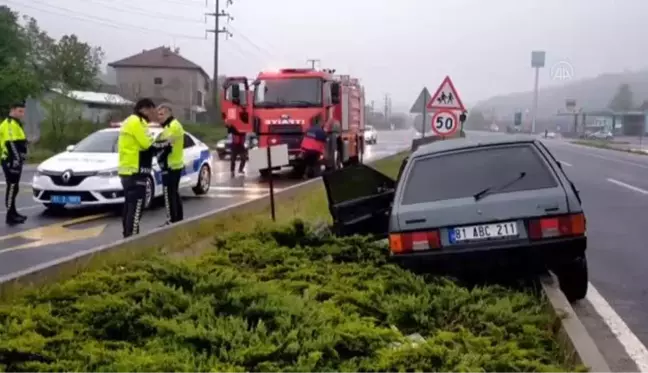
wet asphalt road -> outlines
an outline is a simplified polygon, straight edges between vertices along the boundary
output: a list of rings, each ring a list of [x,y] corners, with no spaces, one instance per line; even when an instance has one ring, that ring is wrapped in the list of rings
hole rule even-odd
[[[27,171],[23,173],[21,189],[17,203],[21,213],[28,216],[28,221],[22,225],[10,227],[6,226],[0,220],[0,275],[6,275],[39,264],[97,246],[117,241],[123,237],[118,207],[106,207],[71,209],[54,213],[45,210],[43,206],[33,201],[31,189],[29,185],[34,171]],[[229,174],[229,161],[215,160],[210,192],[205,196],[195,196],[190,189],[183,190],[185,219],[250,199],[267,195],[267,183],[262,183],[256,175],[240,176],[232,179]],[[365,161],[393,154],[410,146],[412,133],[407,131],[380,132],[378,144],[369,146],[365,155]],[[166,216],[163,206],[145,212],[141,226],[142,232],[155,228],[164,223]],[[288,169],[275,175],[275,191],[300,182],[291,177]],[[0,218],[4,220],[6,210],[3,203],[0,212]],[[0,184],[0,192],[4,197],[5,185]]]
[[[567,140],[556,139],[543,141],[562,164],[565,171],[580,191],[587,219],[588,249],[587,255],[590,283],[590,289],[587,299],[573,306],[579,317],[596,341],[614,371],[637,371],[635,364],[631,362],[619,341],[623,341],[636,351],[644,351],[648,340],[648,246],[644,230],[648,230],[648,156],[638,155],[606,149],[599,149],[572,144]],[[486,132],[470,132],[470,138],[494,136]],[[623,328],[617,328],[619,321],[623,321],[629,330],[623,333]],[[647,363],[648,355],[639,353],[639,360]],[[618,337],[612,334],[610,324],[618,329]],[[640,341],[635,341],[627,332],[634,334]]]

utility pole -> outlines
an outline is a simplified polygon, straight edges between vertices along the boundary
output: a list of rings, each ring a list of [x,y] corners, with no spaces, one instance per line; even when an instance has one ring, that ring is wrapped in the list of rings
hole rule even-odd
[[[389,116],[389,94],[385,94],[384,101],[384,118],[385,124],[387,124],[388,126]]]
[[[308,59],[307,62],[311,64],[311,67],[314,71],[316,64],[321,64],[321,60],[319,59]]]
[[[220,18],[225,16],[228,22],[235,19],[230,14],[220,9],[220,0],[215,0],[215,8],[214,13],[206,13],[206,16],[210,16],[214,17],[214,29],[208,30],[206,31],[214,34],[214,55],[213,82],[212,87],[214,104],[213,120],[216,124],[220,118],[219,109],[219,96],[220,86],[218,85],[219,63],[219,38],[220,34],[225,34],[227,38],[232,37],[232,34],[226,27],[220,28]],[[226,6],[233,4],[233,0],[226,0]]]

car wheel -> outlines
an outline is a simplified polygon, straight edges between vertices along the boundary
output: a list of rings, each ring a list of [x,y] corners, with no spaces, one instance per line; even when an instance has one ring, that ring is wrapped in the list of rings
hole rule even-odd
[[[588,274],[587,261],[585,257],[580,257],[565,265],[563,265],[555,271],[557,277],[558,277],[560,289],[565,295],[569,302],[574,302],[585,298],[588,290]]]
[[[198,178],[197,185],[192,188],[193,192],[197,195],[204,195],[208,193],[210,189],[211,183],[211,171],[210,167],[205,163],[200,169]]]
[[[155,199],[155,184],[152,177],[148,176],[146,179],[146,184],[144,204],[144,209],[148,209],[152,207],[154,199]]]
[[[272,171],[267,169],[263,169],[265,170],[260,170],[260,174],[261,178],[265,179],[269,178],[272,174]]]

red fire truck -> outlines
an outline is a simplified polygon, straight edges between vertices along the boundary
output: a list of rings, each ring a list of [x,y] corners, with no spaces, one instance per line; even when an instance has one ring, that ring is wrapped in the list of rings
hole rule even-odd
[[[254,132],[259,140],[259,148],[283,144],[287,144],[289,164],[301,175],[304,166],[301,155],[300,145],[304,134],[312,124],[320,123],[328,134],[327,149],[322,160],[327,169],[333,169],[361,162],[364,148],[363,138],[364,124],[364,89],[357,80],[347,75],[334,75],[335,70],[323,70],[291,68],[259,73],[250,88],[247,77],[229,77],[224,84],[224,93],[221,105],[223,118],[229,124],[233,125],[241,132]],[[247,93],[251,87],[253,93],[250,97]],[[262,175],[271,170],[261,170]]]

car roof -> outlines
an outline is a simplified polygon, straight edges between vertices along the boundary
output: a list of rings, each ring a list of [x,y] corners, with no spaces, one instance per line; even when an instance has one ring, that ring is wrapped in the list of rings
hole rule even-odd
[[[537,140],[526,135],[512,135],[498,134],[496,135],[489,135],[479,139],[475,139],[470,137],[449,139],[441,141],[437,141],[419,146],[416,151],[412,154],[411,158],[438,153],[450,151],[474,148],[485,146],[520,144],[528,144],[535,143]]]
[[[98,130],[97,132],[118,132],[120,131],[120,127],[108,127],[110,128],[106,128]],[[162,128],[158,127],[148,127],[148,130],[156,134],[160,132],[162,132]]]

